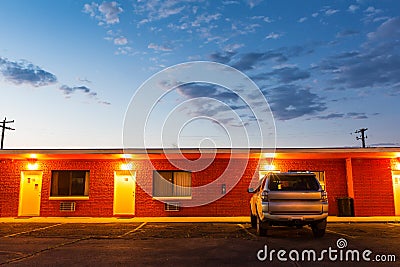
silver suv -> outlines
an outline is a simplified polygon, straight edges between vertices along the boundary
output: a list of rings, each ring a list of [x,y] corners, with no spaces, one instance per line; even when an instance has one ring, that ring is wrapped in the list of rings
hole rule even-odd
[[[322,189],[320,184],[313,173],[309,172],[289,172],[285,173],[270,173],[264,176],[260,181],[256,189],[249,188],[248,192],[253,194],[250,203],[252,227],[256,227],[258,235],[263,236],[267,235],[267,231],[270,226],[279,225],[295,226],[299,228],[305,225],[309,225],[311,227],[314,237],[322,237],[325,233],[326,225],[326,221],[328,214],[328,206],[327,193]]]

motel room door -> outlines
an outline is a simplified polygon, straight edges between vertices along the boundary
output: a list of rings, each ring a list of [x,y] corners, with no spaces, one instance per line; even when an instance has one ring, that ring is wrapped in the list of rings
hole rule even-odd
[[[392,171],[393,189],[394,196],[395,214],[396,216],[400,216],[400,171]]]
[[[19,203],[18,216],[39,216],[40,214],[41,189],[42,185],[42,171],[22,171],[21,174],[20,190]]]
[[[135,174],[128,171],[116,171],[114,174],[114,196],[113,215],[134,215],[135,211],[135,184],[136,186],[135,178]]]

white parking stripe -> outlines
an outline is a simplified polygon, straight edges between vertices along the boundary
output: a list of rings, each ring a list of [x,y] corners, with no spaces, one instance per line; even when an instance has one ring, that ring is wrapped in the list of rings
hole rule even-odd
[[[28,233],[42,230],[52,228],[57,226],[62,225],[62,223],[58,223],[60,224],[57,224],[49,226],[39,228],[31,230],[20,232],[4,236],[2,237],[6,238],[9,237],[13,237],[19,235]]]
[[[356,236],[352,236],[342,233],[330,230],[326,230],[326,232],[328,232],[336,234],[350,238],[358,238]]]
[[[241,224],[236,224],[240,227],[247,233],[251,236],[257,238],[257,236],[250,232]]]
[[[143,222],[143,223],[134,229],[123,234],[118,236],[118,238],[120,238],[130,234],[138,230],[147,224],[147,222]]]

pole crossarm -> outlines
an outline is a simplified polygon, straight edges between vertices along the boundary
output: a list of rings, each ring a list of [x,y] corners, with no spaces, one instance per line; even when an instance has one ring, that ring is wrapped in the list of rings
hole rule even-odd
[[[16,129],[6,126],[7,123],[14,123],[14,120],[8,121],[7,122],[6,116],[2,122],[1,122],[0,126],[2,129],[1,136],[1,140],[0,149],[3,149],[4,140],[5,130],[14,130]]]

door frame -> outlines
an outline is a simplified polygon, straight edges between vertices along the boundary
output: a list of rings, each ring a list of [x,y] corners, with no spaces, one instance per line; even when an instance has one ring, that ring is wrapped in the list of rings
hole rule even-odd
[[[114,171],[114,185],[113,204],[113,215],[116,216],[131,216],[135,215],[136,205],[136,172],[134,171],[126,171],[123,170],[119,171]],[[131,176],[129,177],[133,179],[133,186],[132,188],[133,192],[132,196],[133,200],[132,205],[133,203],[132,213],[116,213],[116,208],[117,208],[116,204],[117,193],[117,189],[116,185],[118,176]]]
[[[392,180],[393,194],[393,198],[395,213],[394,215],[396,216],[400,216],[400,174],[400,170],[392,170]],[[396,186],[396,180],[398,184]],[[398,203],[399,205],[397,205]]]
[[[18,216],[40,216],[41,204],[42,183],[43,179],[43,171],[29,170],[23,170],[25,171],[21,171],[20,184],[19,202],[18,207]],[[40,183],[38,183],[39,189],[39,196],[37,206],[38,204],[38,213],[36,214],[23,214],[22,211],[23,207],[24,189],[24,183],[23,183],[26,176],[29,176],[32,175],[40,177]]]

